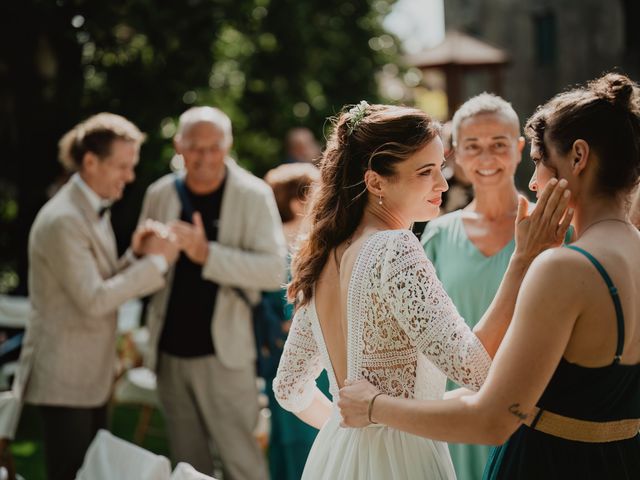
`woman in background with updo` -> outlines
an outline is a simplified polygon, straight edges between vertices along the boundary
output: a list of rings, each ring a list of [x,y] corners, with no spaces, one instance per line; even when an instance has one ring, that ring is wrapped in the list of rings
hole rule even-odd
[[[269,464],[270,478],[280,480],[297,480],[301,477],[306,460],[318,430],[300,420],[293,414],[280,407],[273,395],[272,385],[293,315],[293,305],[286,301],[286,289],[263,293],[263,300],[280,321],[269,325],[272,330],[269,338],[274,338],[274,348],[269,359],[273,369],[266,374],[266,392],[269,399],[269,407],[271,411],[271,427],[269,441]],[[305,222],[311,191],[320,178],[319,169],[310,163],[286,163],[268,171],[263,180],[272,188],[281,218],[290,258],[294,251],[299,238],[305,234]],[[328,393],[328,380],[325,373],[317,381],[323,393]]]
[[[537,193],[556,178],[569,183],[577,241],[566,248],[551,249],[534,260],[522,284],[512,323],[497,353],[486,380],[478,394],[460,392],[458,398],[436,402],[403,400],[380,394],[372,385],[361,381],[340,391],[342,413],[347,426],[362,426],[374,421],[422,436],[445,441],[501,444],[489,459],[484,476],[490,479],[636,479],[640,473],[640,293],[640,234],[627,218],[630,191],[637,185],[640,172],[640,94],[636,85],[623,75],[608,74],[584,86],[558,95],[537,110],[524,128],[532,143],[531,156],[537,167],[529,187]]]

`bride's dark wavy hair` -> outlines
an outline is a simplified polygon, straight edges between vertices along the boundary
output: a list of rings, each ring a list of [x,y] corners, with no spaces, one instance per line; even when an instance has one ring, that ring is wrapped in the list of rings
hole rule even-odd
[[[364,178],[365,172],[370,169],[385,177],[393,177],[396,173],[395,165],[405,160],[433,140],[440,133],[440,125],[422,111],[414,108],[380,105],[369,105],[343,112],[333,120],[334,127],[329,139],[320,164],[321,182],[313,194],[310,215],[311,230],[292,260],[292,280],[288,287],[288,298],[298,306],[306,305],[311,299],[313,288],[332,250],[352,236],[361,221],[368,199]]]

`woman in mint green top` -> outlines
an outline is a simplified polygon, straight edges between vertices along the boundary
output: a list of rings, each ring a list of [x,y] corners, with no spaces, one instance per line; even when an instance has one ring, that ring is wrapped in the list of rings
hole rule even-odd
[[[474,327],[488,308],[496,293],[515,247],[513,238],[495,254],[487,256],[478,249],[466,234],[463,219],[465,212],[461,209],[433,220],[428,224],[422,237],[422,241],[426,254],[435,266],[438,276],[461,315],[470,327]]]
[[[475,198],[467,207],[439,217],[428,224],[422,236],[422,242],[428,257],[434,264],[438,277],[463,318],[471,328],[480,320],[495,296],[515,247],[514,232],[518,201],[518,194],[514,181],[514,176],[524,145],[524,138],[520,136],[519,118],[509,103],[497,96],[484,93],[469,100],[458,109],[452,120],[452,132],[455,160],[473,186]],[[458,480],[480,480],[489,455],[490,447],[482,445],[448,444]],[[449,391],[456,387],[451,381],[448,386]]]
[[[471,241],[466,234],[463,222],[464,210],[457,210],[432,221],[427,226],[422,237],[423,246],[428,257],[434,264],[439,279],[461,315],[471,328],[477,324],[494,298],[515,247],[513,238],[500,250],[492,256],[484,256]],[[480,479],[492,447],[483,445],[448,444],[458,479],[463,480]],[[448,379],[447,391],[458,387]]]

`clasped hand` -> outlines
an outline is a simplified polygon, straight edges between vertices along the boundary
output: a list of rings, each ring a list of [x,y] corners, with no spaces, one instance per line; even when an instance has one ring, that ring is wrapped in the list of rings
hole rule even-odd
[[[160,255],[164,256],[167,262],[171,265],[177,258],[180,250],[175,237],[167,226],[154,220],[148,219],[137,227],[133,234],[131,244],[131,248],[134,254],[138,257],[146,255]]]
[[[199,212],[193,213],[193,224],[178,220],[170,222],[168,226],[171,233],[175,238],[178,246],[192,262],[201,265],[205,264],[209,251],[209,244],[208,240],[201,216]]]
[[[154,220],[148,219],[136,229],[133,235],[131,244],[133,252],[137,257],[148,254],[159,254],[164,255],[168,263],[173,263],[177,258],[179,252],[183,251],[188,258],[196,264],[203,265],[207,259],[209,248],[208,241],[200,213],[195,212],[193,216],[193,224],[177,220],[166,225]]]

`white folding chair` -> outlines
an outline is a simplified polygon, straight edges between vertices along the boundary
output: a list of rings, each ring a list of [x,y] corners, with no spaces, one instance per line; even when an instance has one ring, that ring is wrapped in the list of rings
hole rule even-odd
[[[0,480],[16,479],[19,480],[24,478],[15,473],[15,463],[10,449],[11,441],[15,435],[19,421],[22,408],[22,403],[14,391],[6,391],[0,393]]]
[[[170,480],[216,480],[215,478],[204,474],[199,472],[193,467],[189,464],[184,462],[180,462],[173,471],[171,475]]]
[[[32,310],[30,302],[28,297],[12,296],[0,294],[0,325],[2,328],[21,329],[25,329]],[[18,365],[17,360],[3,364],[0,368],[0,390],[4,391],[11,389],[11,381]],[[4,352],[10,351],[20,347],[22,336],[16,335],[6,341],[3,345]]]
[[[127,371],[116,383],[113,395],[113,399],[114,405],[119,404],[128,404],[135,405],[140,407],[140,411],[134,434],[134,442],[141,445],[150,429],[151,420],[154,410],[159,407],[159,401],[156,386],[156,376],[154,372],[145,367],[139,367]]]
[[[0,295],[0,323],[3,327],[18,328],[25,328],[31,311],[31,305],[28,297],[21,297],[4,295]]]
[[[14,391],[8,390],[10,391],[0,392],[0,439],[13,439],[15,435],[18,425],[22,408],[22,403]]]
[[[165,457],[148,451],[136,445],[121,439],[104,430],[99,430],[88,450],[82,466],[77,475],[76,480],[169,480],[171,471],[169,460]]]

